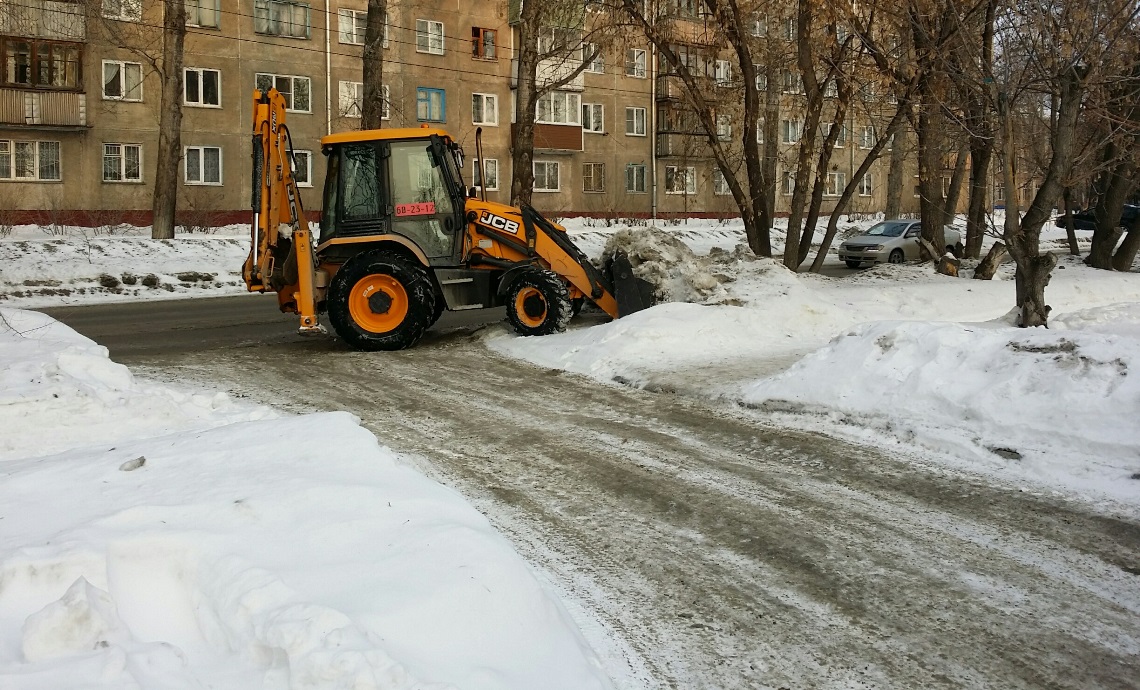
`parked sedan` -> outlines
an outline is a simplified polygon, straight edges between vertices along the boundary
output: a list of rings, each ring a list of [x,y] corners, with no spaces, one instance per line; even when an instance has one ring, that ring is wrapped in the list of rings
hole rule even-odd
[[[874,225],[863,234],[845,241],[839,246],[839,258],[851,268],[857,268],[864,264],[890,263],[897,264],[921,258],[919,239],[921,235],[921,223],[916,220],[887,220]],[[948,225],[944,231],[945,250],[956,255],[961,252],[961,233]]]

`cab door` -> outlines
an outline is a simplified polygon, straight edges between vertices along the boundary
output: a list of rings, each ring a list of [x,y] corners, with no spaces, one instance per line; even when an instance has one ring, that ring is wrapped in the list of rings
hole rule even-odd
[[[432,266],[457,266],[462,248],[462,207],[454,196],[445,168],[445,162],[429,138],[385,143],[390,199],[392,232],[402,235],[415,243],[424,252]]]

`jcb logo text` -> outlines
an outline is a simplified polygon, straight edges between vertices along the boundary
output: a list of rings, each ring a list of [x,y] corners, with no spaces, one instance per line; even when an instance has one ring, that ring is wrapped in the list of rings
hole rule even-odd
[[[494,228],[506,231],[513,234],[517,234],[519,227],[518,223],[483,210],[479,219],[479,222]]]

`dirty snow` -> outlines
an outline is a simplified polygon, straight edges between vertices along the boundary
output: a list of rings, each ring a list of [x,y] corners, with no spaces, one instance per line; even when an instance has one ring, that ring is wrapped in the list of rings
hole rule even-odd
[[[0,424],[5,429],[0,451],[0,686],[7,690],[58,688],[163,690],[177,688],[297,690],[610,688],[569,616],[502,537],[461,496],[417,474],[345,412],[288,417],[217,394],[171,389],[140,382],[125,368],[108,360],[105,349],[39,313],[0,308]]]

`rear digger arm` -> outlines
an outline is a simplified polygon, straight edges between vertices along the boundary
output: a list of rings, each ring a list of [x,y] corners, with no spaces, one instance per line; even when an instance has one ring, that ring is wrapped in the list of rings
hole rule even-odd
[[[323,333],[317,317],[317,289],[315,283],[315,261],[311,234],[294,177],[290,134],[285,122],[286,100],[273,88],[266,93],[256,89],[253,96],[252,177],[252,199],[251,251],[243,266],[243,278],[249,292],[276,292],[281,310],[300,315],[300,333]],[[290,230],[285,235],[280,231],[283,225]]]

